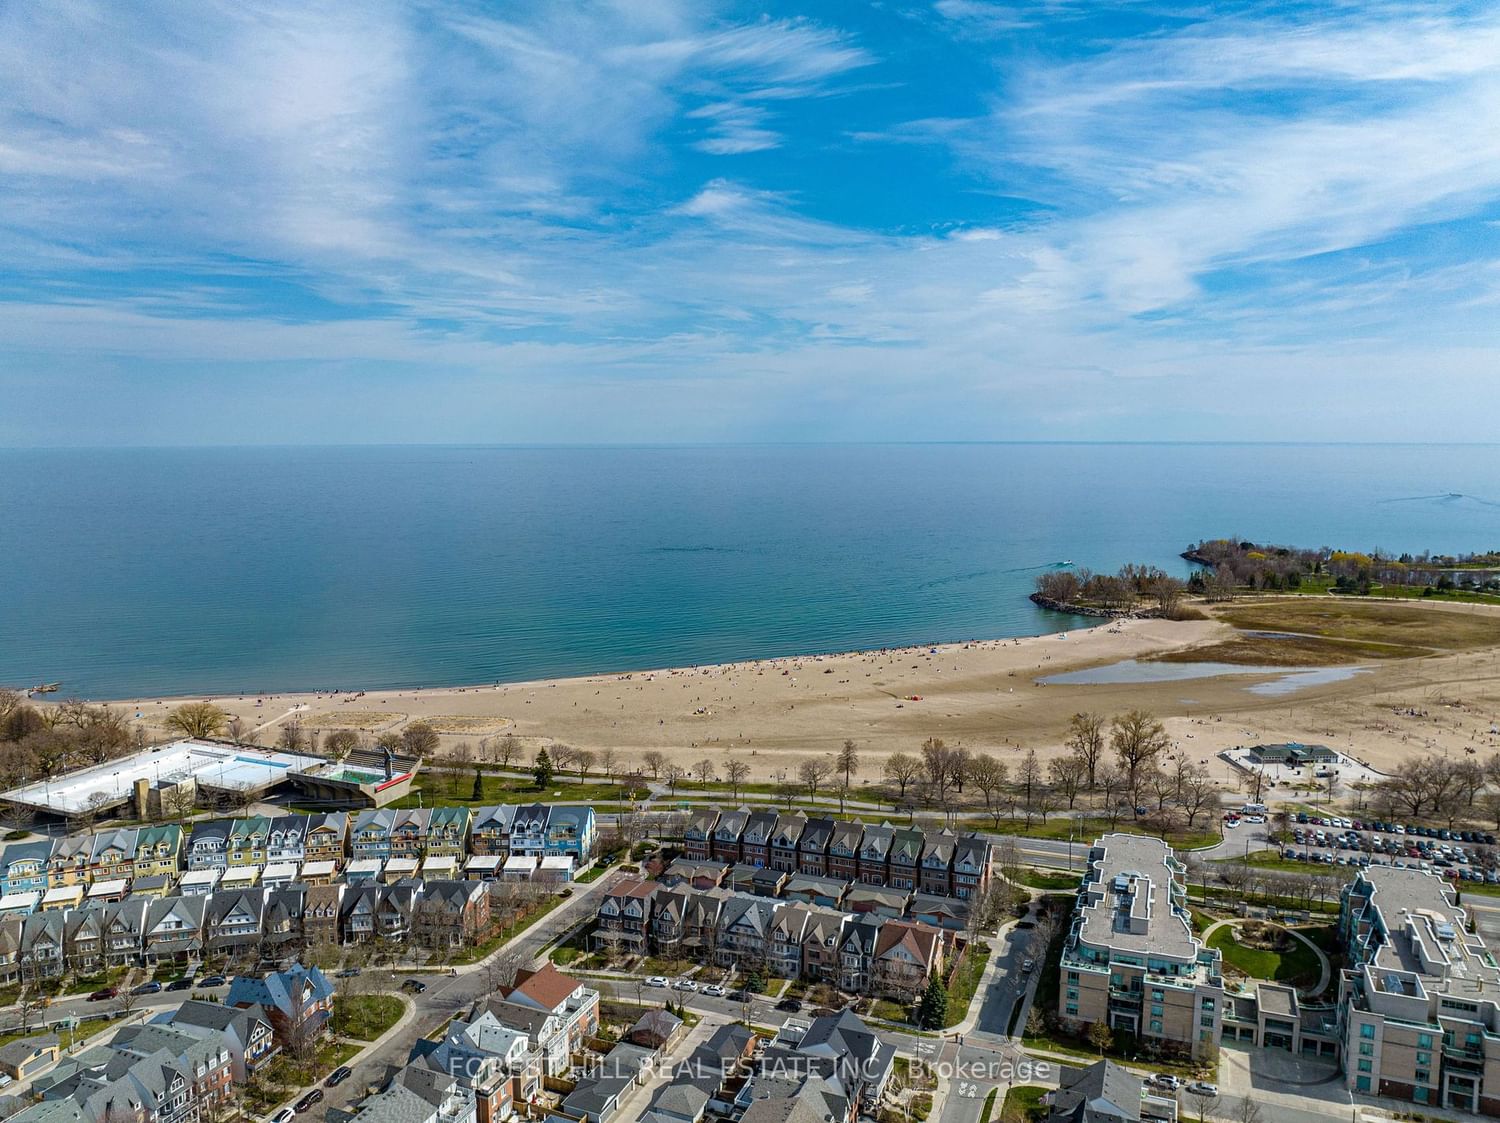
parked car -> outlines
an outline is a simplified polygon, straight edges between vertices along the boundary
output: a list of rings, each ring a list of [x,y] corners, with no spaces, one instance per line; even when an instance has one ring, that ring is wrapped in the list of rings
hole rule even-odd
[[[204,988],[210,988],[219,987],[227,985],[227,979],[221,975],[213,975],[205,977],[198,981],[197,985]]]
[[[1219,1092],[1217,1085],[1211,1082],[1194,1080],[1186,1084],[1185,1090],[1192,1095],[1208,1097],[1218,1096]]]
[[[169,982],[166,988],[169,991],[175,991],[189,989],[195,985],[195,979],[189,975]]]
[[[742,989],[737,989],[728,993],[727,998],[732,1001],[741,1002],[747,1002],[749,999],[749,993]]]
[[[726,993],[725,988],[718,984],[710,984],[702,988],[702,993],[707,996],[716,997],[723,997]]]
[[[299,1113],[305,1112],[309,1110],[317,1103],[324,1099],[324,1092],[320,1089],[313,1089],[306,1094],[297,1102],[295,1110]]]
[[[131,990],[132,995],[146,995],[158,993],[163,990],[163,986],[160,982],[152,980],[142,983]]]
[[[802,1004],[799,999],[792,997],[788,997],[778,1002],[775,1008],[780,1011],[795,1013],[800,1012],[802,1008]]]
[[[682,991],[697,991],[697,985],[692,979],[680,978],[671,982],[671,988]]]
[[[1022,973],[1028,974],[1032,972],[1036,966],[1034,958],[1028,957],[1023,960],[1021,968]]]
[[[1148,1081],[1155,1086],[1167,1090],[1175,1091],[1185,1083],[1178,1075],[1166,1073],[1159,1073],[1151,1076]]]
[[[668,980],[662,976],[657,975],[646,978],[645,986],[663,988],[668,986]]]
[[[408,990],[414,994],[421,994],[425,992],[427,988],[427,984],[419,980],[412,978],[407,978],[401,985],[403,990]]]
[[[343,969],[337,972],[336,977],[341,978],[351,978],[360,976],[361,972],[361,968],[356,966]]]
[[[118,987],[108,986],[92,992],[88,997],[88,1001],[97,1001],[115,999],[119,993]]]
[[[330,1088],[335,1087],[349,1078],[352,1074],[352,1070],[347,1066],[339,1066],[325,1080],[325,1086]]]
[[[283,1108],[270,1118],[269,1123],[289,1123],[295,1116],[295,1108]]]

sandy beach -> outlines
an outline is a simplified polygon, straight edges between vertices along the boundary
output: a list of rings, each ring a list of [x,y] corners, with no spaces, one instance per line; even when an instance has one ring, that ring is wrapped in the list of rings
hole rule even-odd
[[[1330,744],[1379,769],[1420,750],[1487,753],[1500,748],[1500,645],[1431,657],[1373,662],[1342,679],[1267,696],[1251,688],[1285,677],[1275,669],[1162,682],[1043,684],[1049,676],[1216,642],[1234,631],[1222,622],[1131,619],[1028,638],[587,676],[558,680],[416,690],[233,696],[212,699],[269,742],[292,712],[311,730],[353,726],[373,734],[420,718],[438,724],[445,748],[507,734],[518,738],[528,759],[538,745],[564,743],[597,750],[611,745],[630,767],[648,750],[658,750],[683,765],[735,757],[750,763],[752,780],[770,780],[811,755],[830,753],[852,738],[865,756],[861,782],[875,781],[883,758],[894,751],[915,751],[928,736],[1009,757],[1034,746],[1046,757],[1061,751],[1068,717],[1082,709],[1110,715],[1136,706],[1160,715],[1182,748],[1227,775],[1213,755],[1222,748],[1259,741],[1295,740]],[[116,702],[151,727],[182,699],[124,699]]]

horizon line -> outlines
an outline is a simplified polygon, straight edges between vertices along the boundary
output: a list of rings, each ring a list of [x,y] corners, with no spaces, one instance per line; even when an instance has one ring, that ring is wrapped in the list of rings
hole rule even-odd
[[[1500,441],[1260,440],[1164,439],[1123,440],[1119,439],[1039,439],[829,440],[550,442],[476,442],[472,441],[390,442],[300,442],[76,445],[0,445],[0,453],[27,452],[62,452],[175,451],[308,449],[504,449],[525,450],[775,448],[940,447],[1027,446],[1130,447],[1352,447],[1470,448],[1500,447]]]

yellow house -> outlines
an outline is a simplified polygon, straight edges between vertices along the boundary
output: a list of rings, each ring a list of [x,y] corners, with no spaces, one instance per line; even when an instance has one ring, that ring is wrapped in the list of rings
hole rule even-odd
[[[49,884],[54,887],[84,884],[87,880],[87,870],[93,843],[93,836],[88,834],[66,836],[56,840],[49,861]]]
[[[88,863],[88,877],[91,883],[133,877],[136,842],[139,831],[132,827],[99,832],[93,835],[93,842]]]
[[[304,843],[304,855],[307,862],[332,862],[341,867],[345,860],[348,834],[348,815],[342,811],[310,816]]]
[[[181,827],[175,823],[139,829],[136,841],[134,871],[136,877],[174,874],[178,871],[182,837]]]
[[[271,821],[265,816],[250,816],[245,818],[232,820],[227,843],[227,863],[230,868],[260,866],[266,863]]]

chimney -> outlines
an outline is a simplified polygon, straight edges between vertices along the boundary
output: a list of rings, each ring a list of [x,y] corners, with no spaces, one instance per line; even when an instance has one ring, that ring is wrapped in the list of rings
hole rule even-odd
[[[144,777],[135,779],[133,788],[134,796],[135,817],[140,820],[146,820],[148,816],[148,803],[149,781]]]

